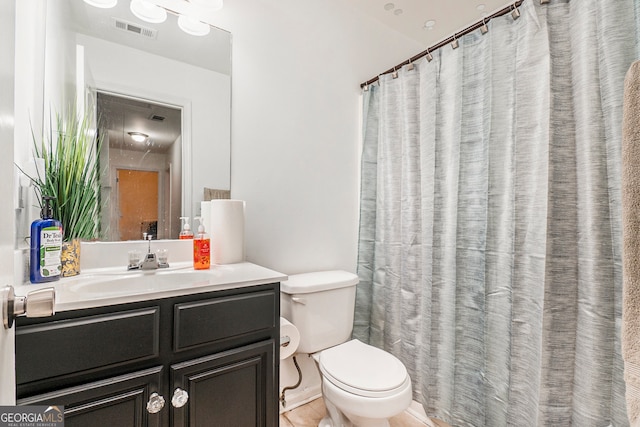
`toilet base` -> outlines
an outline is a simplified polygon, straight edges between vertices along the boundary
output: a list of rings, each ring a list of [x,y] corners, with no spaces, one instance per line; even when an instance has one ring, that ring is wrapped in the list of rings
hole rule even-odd
[[[325,399],[325,405],[327,409],[328,415],[319,422],[318,427],[391,427],[387,419],[373,419],[358,417],[353,422],[349,419],[337,408],[329,401]]]
[[[411,389],[411,383],[409,377],[396,395],[383,398],[367,398],[351,394],[337,387],[325,378],[323,378],[322,392],[328,415],[319,423],[319,427],[391,427],[387,418],[397,415],[409,407],[412,398]],[[338,402],[340,406],[333,403]]]

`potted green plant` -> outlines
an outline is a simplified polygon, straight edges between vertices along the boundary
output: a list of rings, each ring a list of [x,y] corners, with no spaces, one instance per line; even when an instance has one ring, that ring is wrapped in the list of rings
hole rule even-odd
[[[72,108],[63,115],[57,113],[50,119],[48,128],[40,139],[33,133],[34,149],[34,156],[44,160],[44,176],[31,177],[41,202],[43,196],[53,197],[53,217],[61,222],[63,228],[62,277],[74,276],[80,272],[80,240],[94,240],[100,235],[100,180],[98,155],[100,151],[101,139],[92,127],[93,117],[90,111],[80,115]]]

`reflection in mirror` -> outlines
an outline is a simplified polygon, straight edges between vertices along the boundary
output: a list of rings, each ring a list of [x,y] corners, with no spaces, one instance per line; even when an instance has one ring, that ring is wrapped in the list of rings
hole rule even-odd
[[[180,231],[180,210],[182,194],[181,173],[182,157],[181,130],[181,109],[144,100],[130,98],[108,93],[97,92],[97,114],[99,118],[99,131],[103,136],[102,151],[100,155],[103,174],[101,181],[103,203],[101,215],[102,235],[109,241],[137,240],[150,235],[155,239],[177,239]]]
[[[155,216],[148,213],[130,220],[139,224],[125,232],[120,229],[122,218],[129,215],[118,206],[115,160],[109,155],[110,172],[103,183],[103,200],[109,200],[109,210],[103,211],[101,226],[107,240],[141,238],[143,221],[155,238],[176,238],[179,232],[180,216],[197,216],[205,187],[230,190],[231,34],[214,27],[207,36],[199,37],[184,33],[177,25],[177,16],[170,14],[164,23],[152,24],[138,20],[130,11],[128,1],[120,1],[113,9],[99,9],[79,0],[46,2],[46,41],[44,65],[44,94],[45,118],[49,108],[58,109],[71,102],[84,103],[89,107],[100,102],[101,125],[105,125],[106,109],[121,111],[103,131],[121,145],[131,141],[130,131],[148,134],[152,143],[159,143],[162,138],[140,128],[123,106],[139,110],[147,108],[146,121],[156,109],[167,118],[176,114],[179,129],[174,131],[173,157],[164,164],[164,168],[148,166],[159,154],[154,146],[143,152],[122,146],[107,149],[120,155],[121,170],[158,171],[158,208]],[[112,127],[118,119],[121,124],[115,131]],[[146,107],[134,106],[135,102],[139,102]]]

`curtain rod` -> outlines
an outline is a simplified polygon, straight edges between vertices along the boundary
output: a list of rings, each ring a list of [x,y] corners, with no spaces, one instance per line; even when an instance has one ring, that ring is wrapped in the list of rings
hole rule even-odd
[[[361,84],[360,87],[363,88],[379,80],[379,76],[397,71],[402,67],[416,61],[438,49],[475,30],[480,28],[492,19],[514,11],[525,1],[523,0],[519,0],[514,3],[501,9],[473,24],[461,31],[443,40],[420,53],[389,69],[375,77]],[[545,3],[549,0],[541,0],[541,3]]]

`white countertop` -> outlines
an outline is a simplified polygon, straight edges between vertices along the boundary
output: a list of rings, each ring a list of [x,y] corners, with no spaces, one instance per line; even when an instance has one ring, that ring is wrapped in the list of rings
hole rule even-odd
[[[191,262],[172,263],[171,268],[145,271],[138,270],[126,271],[123,267],[83,270],[79,276],[62,278],[58,281],[40,284],[26,284],[15,287],[16,295],[26,295],[32,290],[54,287],[56,291],[55,311],[57,312],[134,302],[221,290],[240,288],[283,281],[287,279],[287,275],[247,262],[223,265],[212,265],[209,270],[194,270]]]

